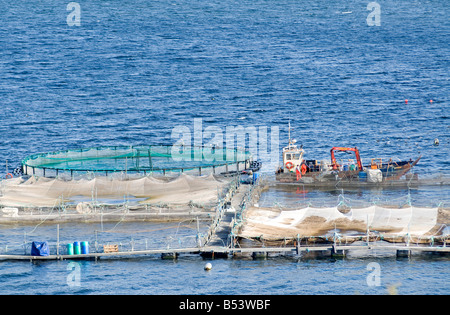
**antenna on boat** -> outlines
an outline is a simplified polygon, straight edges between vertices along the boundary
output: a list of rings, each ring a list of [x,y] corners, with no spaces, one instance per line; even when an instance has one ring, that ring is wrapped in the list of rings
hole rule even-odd
[[[289,117],[288,129],[289,141],[289,145],[295,144],[294,143],[292,139],[291,141],[291,130],[293,130],[293,128],[291,128],[290,119]]]
[[[291,143],[291,138],[290,133],[291,131],[290,120],[289,118],[288,126],[289,144]]]

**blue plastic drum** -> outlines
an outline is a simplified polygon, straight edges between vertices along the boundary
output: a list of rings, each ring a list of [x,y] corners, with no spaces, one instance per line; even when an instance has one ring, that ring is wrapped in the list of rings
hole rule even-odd
[[[81,254],[81,249],[80,242],[74,242],[73,244],[74,254],[77,255]]]
[[[83,241],[82,243],[81,241],[81,254],[89,254],[89,243],[87,241]]]

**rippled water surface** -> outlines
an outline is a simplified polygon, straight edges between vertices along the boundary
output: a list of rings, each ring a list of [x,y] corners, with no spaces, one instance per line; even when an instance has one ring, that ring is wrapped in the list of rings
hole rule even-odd
[[[280,146],[287,142],[287,123],[290,116],[295,135],[310,157],[327,159],[332,146],[358,146],[364,160],[371,157],[422,158],[416,169],[421,174],[448,174],[450,169],[449,46],[449,2],[436,0],[380,1],[381,26],[367,26],[367,1],[280,0],[250,1],[181,1],[177,0],[135,1],[81,1],[81,26],[69,26],[66,21],[68,3],[47,0],[36,2],[0,0],[0,99],[2,118],[0,129],[0,170],[16,167],[25,156],[39,152],[105,145],[172,144],[172,128],[183,125],[193,131],[193,118],[202,118],[203,128],[215,126],[224,130],[230,125],[280,127]],[[140,294],[301,294],[305,293],[364,294],[386,294],[389,288],[401,294],[449,294],[449,261],[444,258],[400,260],[393,258],[356,258],[339,261],[320,260],[300,261],[295,258],[273,258],[263,261],[239,260],[215,260],[212,272],[203,272],[204,261],[194,255],[173,263],[154,258],[81,263],[81,286],[72,288],[67,284],[68,262],[1,262],[0,293],[57,294],[135,293]],[[431,205],[448,202],[449,190],[445,188],[431,191],[420,190],[383,193],[380,198],[403,198],[410,192],[414,201]],[[295,192],[272,190],[263,201],[268,204],[305,198]],[[381,285],[373,287],[367,285],[367,264],[377,261],[381,268]],[[24,229],[2,227],[2,239],[24,241]],[[338,194],[310,196],[319,202],[335,202]],[[346,192],[347,197],[371,199],[375,195]],[[54,236],[54,227],[40,228],[36,232]],[[165,243],[172,231],[157,235]],[[440,146],[432,146],[435,138],[440,140]]]

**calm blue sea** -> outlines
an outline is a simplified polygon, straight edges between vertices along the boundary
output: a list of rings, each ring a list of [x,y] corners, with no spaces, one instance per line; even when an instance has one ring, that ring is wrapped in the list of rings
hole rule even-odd
[[[172,144],[172,129],[183,125],[193,131],[194,118],[202,118],[202,128],[234,126],[280,128],[280,146],[287,142],[287,124],[290,117],[294,135],[310,157],[327,158],[332,146],[358,146],[363,157],[423,158],[415,169],[422,174],[450,174],[449,37],[450,33],[449,2],[438,0],[379,0],[380,26],[368,26],[369,1],[285,0],[194,0],[140,0],[80,1],[80,26],[68,26],[68,1],[0,1],[0,116],[0,174],[4,174],[7,159],[10,172],[26,156],[34,153],[74,148],[110,145]],[[177,262],[161,261],[160,257],[92,262],[69,265],[68,261],[38,263],[0,262],[0,294],[373,294],[449,294],[449,258],[416,258],[400,261],[392,257],[358,257],[339,261],[323,260],[301,261],[295,258],[274,257],[263,261],[241,260],[214,260],[211,272],[203,271],[205,261],[196,256],[180,258]],[[431,205],[450,202],[450,192],[446,189],[382,192],[382,198],[404,198],[409,192],[414,200]],[[34,227],[0,227],[0,241],[21,241]],[[263,198],[266,204],[301,199],[294,192],[273,190]],[[368,285],[368,264],[379,263],[381,282],[374,286]],[[40,226],[33,232],[35,236],[54,238],[56,228]],[[68,278],[75,269],[81,273],[80,286],[71,286]],[[337,201],[338,194],[313,195],[317,201]],[[83,227],[68,225],[64,231],[75,231],[73,237],[82,237]],[[155,242],[167,242],[173,235],[173,229],[167,229]],[[371,192],[350,193],[350,197],[372,200]],[[140,224],[132,230],[157,230],[158,226]],[[92,239],[94,227],[85,232]],[[196,229],[185,228],[186,236]],[[432,145],[437,137],[441,145]]]

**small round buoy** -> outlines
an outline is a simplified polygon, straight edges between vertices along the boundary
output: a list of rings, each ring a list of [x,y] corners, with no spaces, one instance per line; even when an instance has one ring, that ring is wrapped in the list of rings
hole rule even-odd
[[[435,140],[434,138],[434,145],[437,146],[439,145],[439,141],[437,137]]]
[[[433,103],[433,100],[431,98],[429,102],[432,103]]]
[[[405,104],[408,104],[408,99],[405,99]]]
[[[212,268],[212,264],[211,263],[207,263],[204,268],[206,270],[211,270]]]

